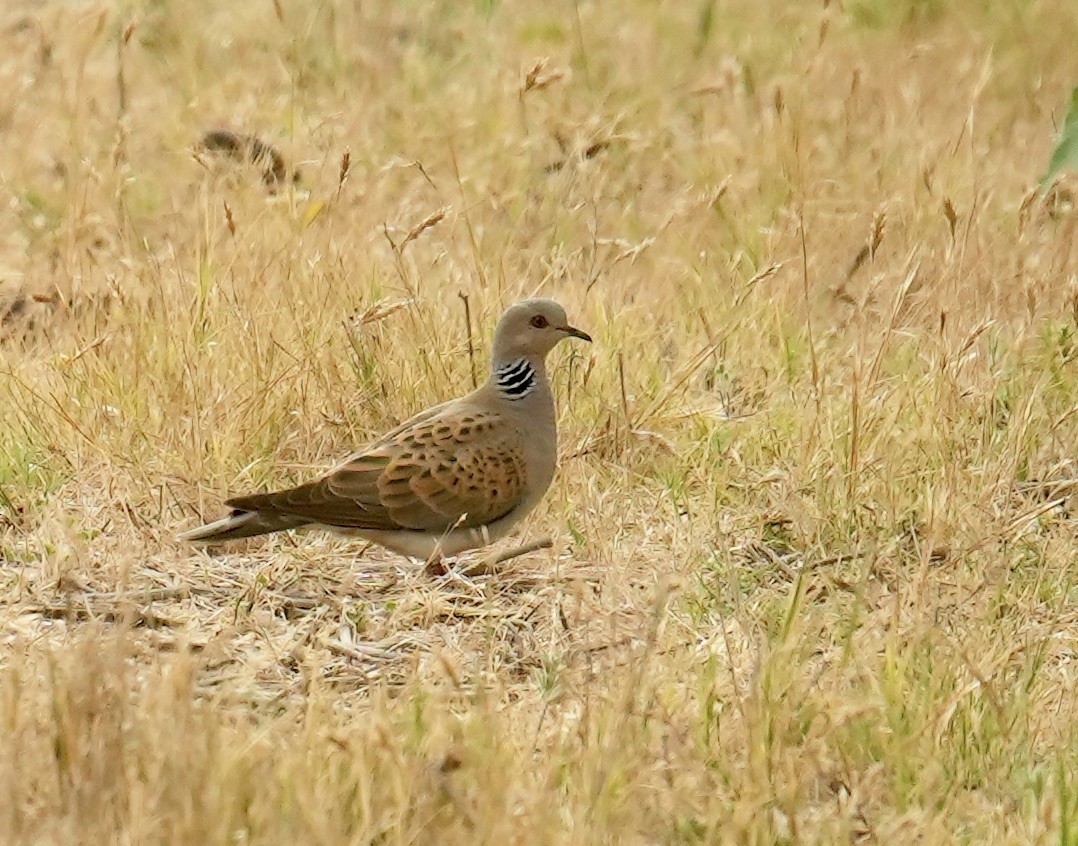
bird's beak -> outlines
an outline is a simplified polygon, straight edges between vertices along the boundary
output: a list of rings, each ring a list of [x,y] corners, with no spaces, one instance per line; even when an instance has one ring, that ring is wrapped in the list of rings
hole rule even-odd
[[[592,342],[591,336],[581,330],[571,326],[565,326],[562,330],[566,335],[580,339],[588,342]]]

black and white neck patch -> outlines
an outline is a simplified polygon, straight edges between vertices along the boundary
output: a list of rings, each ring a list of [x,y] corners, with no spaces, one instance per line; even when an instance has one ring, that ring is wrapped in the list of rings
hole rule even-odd
[[[520,359],[516,361],[498,368],[495,372],[496,381],[500,392],[507,398],[513,400],[519,400],[531,393],[537,385],[537,375],[531,364],[525,359]]]

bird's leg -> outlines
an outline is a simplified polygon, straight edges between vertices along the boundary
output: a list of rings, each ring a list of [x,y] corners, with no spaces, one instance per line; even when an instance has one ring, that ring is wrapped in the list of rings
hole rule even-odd
[[[427,558],[423,566],[423,572],[429,576],[443,576],[447,574],[448,570],[445,557],[443,555],[439,543]]]

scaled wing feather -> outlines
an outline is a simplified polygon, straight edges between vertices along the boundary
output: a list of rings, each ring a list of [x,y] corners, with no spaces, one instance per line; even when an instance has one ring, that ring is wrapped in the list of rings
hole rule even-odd
[[[241,510],[273,511],[306,519],[313,523],[356,529],[442,531],[458,527],[472,528],[488,524],[514,510],[523,497],[526,470],[522,439],[514,428],[505,426],[497,413],[477,413],[424,415],[401,427],[317,481],[285,491],[230,500],[228,505]]]

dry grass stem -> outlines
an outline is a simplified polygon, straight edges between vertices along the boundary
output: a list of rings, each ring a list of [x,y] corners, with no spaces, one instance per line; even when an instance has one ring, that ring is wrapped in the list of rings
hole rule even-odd
[[[973,843],[1074,846],[1078,812],[1078,177],[1066,171],[1039,186],[1077,74],[1073,1],[875,0],[817,3],[414,3],[11,0],[0,9],[0,196],[7,211],[0,252],[0,843],[720,844]],[[551,295],[596,343],[550,357],[562,456],[550,491],[512,540],[429,568],[352,539],[302,531],[199,551],[173,538],[233,495],[304,481],[406,418],[483,381],[493,320],[511,301]]]

